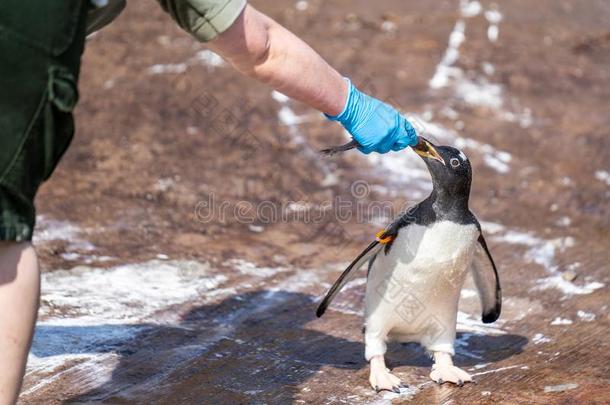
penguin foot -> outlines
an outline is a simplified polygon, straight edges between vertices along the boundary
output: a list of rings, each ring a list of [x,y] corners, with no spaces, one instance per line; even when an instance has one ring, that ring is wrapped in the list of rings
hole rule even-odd
[[[388,369],[375,372],[371,370],[369,381],[371,385],[375,390],[376,392],[387,391],[398,393],[400,393],[400,387],[407,387],[397,376],[393,375]]]
[[[400,393],[400,387],[406,387],[398,377],[392,374],[388,368],[386,368],[383,356],[376,356],[371,359],[371,364],[369,381],[372,387],[378,392],[386,390],[391,392]]]
[[[450,382],[455,384],[459,386],[463,386],[465,382],[472,382],[472,377],[468,373],[453,365],[447,364],[434,364],[432,368],[432,372],[430,374],[431,379],[439,384],[443,384],[445,382]]]

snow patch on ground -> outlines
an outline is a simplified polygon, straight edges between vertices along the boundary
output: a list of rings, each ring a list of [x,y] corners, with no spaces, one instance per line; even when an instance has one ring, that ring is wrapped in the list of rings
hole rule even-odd
[[[564,318],[558,317],[556,317],[550,324],[555,326],[560,325],[570,325],[574,322],[572,320]]]
[[[221,56],[207,49],[199,51],[192,57],[185,62],[180,63],[160,64],[156,64],[149,67],[145,70],[147,74],[151,75],[168,74],[180,74],[186,72],[189,67],[199,65],[207,66],[209,70],[213,71],[217,67],[221,67],[225,65],[225,63]]]
[[[503,101],[502,88],[499,84],[491,83],[485,78],[481,77],[474,80],[467,78],[455,77],[462,80],[457,81],[455,85],[455,95],[471,106],[475,106],[486,107],[493,110],[500,110],[503,105]]]
[[[595,172],[595,178],[600,181],[605,183],[606,185],[610,186],[610,172],[603,170],[599,170]]]
[[[225,65],[223,58],[219,55],[209,50],[205,49],[204,50],[198,51],[195,55],[190,61],[190,63],[199,62],[207,66],[214,67],[220,67]]]
[[[379,173],[384,175],[387,184],[395,186],[404,185],[408,185],[409,189],[405,190],[414,200],[424,196],[432,190],[430,175],[425,163],[417,156],[408,150],[404,150],[396,152],[392,152],[382,155],[374,153],[365,156],[371,165]]]
[[[178,74],[182,73],[186,71],[188,67],[186,63],[178,63],[174,64],[156,64],[151,66],[146,69],[146,72],[151,75],[168,74]]]
[[[554,288],[564,292],[564,297],[568,297],[574,295],[584,295],[593,293],[595,290],[603,288],[605,284],[595,281],[589,282],[582,285],[578,285],[564,279],[560,273],[543,279],[537,280],[538,285],[538,289],[543,290]]]
[[[191,301],[204,301],[223,289],[219,288],[228,278],[221,274],[213,274],[209,264],[190,261],[151,260],[147,262],[122,265],[107,269],[84,266],[78,266],[70,270],[59,270],[42,274],[41,308],[28,362],[27,373],[36,383],[26,388],[22,395],[28,395],[63,377],[78,379],[80,390],[85,391],[97,387],[110,380],[113,371],[120,358],[121,349],[138,334],[159,324],[155,319],[155,314],[173,305]],[[179,322],[179,314],[173,313],[174,320],[164,316],[161,323]],[[62,237],[75,234],[71,231],[61,233]]]
[[[500,84],[490,82],[488,78],[495,73],[495,67],[489,62],[485,62],[482,66],[483,72],[487,77],[472,71],[465,72],[462,68],[456,66],[460,56],[460,47],[464,44],[466,37],[466,26],[469,19],[481,13],[483,9],[480,3],[476,1],[461,0],[460,5],[460,17],[456,22],[450,35],[447,48],[441,60],[436,67],[434,75],[429,81],[429,89],[438,90],[445,88],[449,89],[457,99],[472,107],[485,107],[492,111],[500,118],[510,122],[518,122],[521,127],[525,128],[530,126],[532,122],[531,111],[527,108],[518,113],[511,112],[504,109],[503,89]],[[487,35],[489,42],[497,42],[499,34],[499,25],[503,18],[497,6],[493,4],[484,12],[484,16],[488,23]],[[456,121],[456,129],[462,129],[464,124],[460,121]]]
[[[333,178],[333,173],[320,157],[317,152],[311,148],[304,133],[299,127],[300,124],[312,121],[319,118],[319,114],[297,115],[290,105],[290,98],[274,89],[271,93],[272,99],[281,105],[278,111],[278,119],[280,123],[288,128],[288,132],[293,142],[297,145],[301,147],[301,153],[320,169],[325,176],[323,182],[329,182],[332,186]]]
[[[412,113],[407,116],[415,123],[419,134],[437,143],[449,144],[461,150],[468,149],[483,154],[484,164],[500,173],[507,173],[510,169],[509,165],[512,160],[511,154],[505,151],[500,150],[488,144],[482,143],[473,139],[461,137],[453,130],[446,128],[439,124],[427,120],[425,116]]]
[[[137,335],[150,329],[161,327],[187,327],[178,310],[167,311],[173,306],[186,303],[203,304],[238,293],[235,288],[222,288],[228,277],[212,268],[209,263],[184,260],[168,260],[167,258],[105,269],[86,266],[79,266],[69,270],[58,270],[42,274],[41,309],[27,368],[28,380],[34,382],[25,388],[23,396],[29,395],[62,378],[78,380],[80,392],[89,391],[109,381],[123,351],[128,349]],[[176,351],[176,361],[184,361],[206,350],[212,342],[231,335],[238,322],[253,313],[263,311],[281,300],[287,299],[286,291],[300,292],[320,283],[317,275],[307,271],[300,271],[276,284],[265,293],[254,307],[244,307],[222,318],[215,319],[218,323],[200,343]],[[245,260],[234,259],[225,263],[245,275],[269,277],[287,269],[258,266]]]
[[[232,267],[242,274],[254,276],[262,278],[266,278],[271,277],[279,273],[287,271],[287,269],[282,267],[260,267],[253,263],[242,259],[232,259],[222,264]]]
[[[539,344],[552,342],[550,341],[552,340],[541,333],[538,333],[533,336],[532,341],[535,344]]]
[[[488,234],[495,234],[497,233],[505,230],[505,226],[501,224],[492,222],[484,221],[480,221],[480,223],[484,232]]]
[[[459,48],[465,40],[465,23],[463,19],[458,19],[455,24],[453,29],[449,37],[448,46],[440,62],[437,66],[434,74],[429,83],[430,88],[435,89],[446,87],[450,84],[451,80],[462,74],[461,69],[451,66],[459,60]]]
[[[578,295],[589,294],[596,290],[605,286],[603,283],[592,281],[582,284],[577,284],[564,278],[555,262],[555,256],[558,251],[563,251],[568,248],[574,246],[575,240],[571,237],[559,238],[548,240],[537,237],[533,234],[512,230],[510,230],[501,235],[495,235],[492,240],[496,242],[500,242],[524,246],[527,250],[524,257],[529,263],[534,263],[543,267],[550,275],[536,281],[537,285],[534,289],[541,290],[554,288],[559,290],[564,294],[564,298],[568,298],[574,295]]]
[[[577,312],[577,316],[582,320],[588,322],[594,321],[596,317],[597,316],[593,313],[588,312],[580,310],[578,311]]]
[[[385,391],[383,393],[383,397],[376,401],[369,403],[372,405],[391,405],[395,399],[409,400],[417,394],[420,390],[420,388],[415,386],[410,386],[408,387],[399,387],[400,393],[397,393]]]
[[[496,9],[492,9],[485,11],[484,15],[489,24],[487,31],[487,36],[490,42],[495,42],[498,40],[499,32],[499,24],[503,17],[501,13]]]
[[[192,261],[166,261],[152,260],[147,262],[123,265],[107,269],[84,266],[78,266],[70,270],[59,270],[42,274],[42,287],[40,317],[44,321],[53,316],[56,323],[63,318],[67,324],[96,324],[103,320],[111,323],[122,322],[136,322],[168,306],[197,298],[208,291],[217,288],[227,280],[226,276],[211,273],[209,264]]]
[[[62,240],[76,242],[85,242],[80,236],[82,232],[81,228],[67,221],[61,221],[52,219],[42,215],[36,217],[36,226],[33,238],[33,244],[39,244],[56,240]]]
[[[110,256],[98,255],[91,253],[97,248],[92,243],[82,236],[87,232],[78,226],[67,221],[63,221],[52,219],[42,215],[36,218],[36,226],[32,241],[36,245],[43,245],[55,241],[65,241],[70,243],[65,247],[66,251],[61,253],[61,257],[67,261],[79,261],[88,264],[99,262],[108,262],[116,259]]]
[[[478,295],[476,291],[475,290],[463,288],[461,291],[460,296],[462,298],[470,298],[475,297]]]
[[[493,335],[502,335],[506,333],[500,326],[504,323],[501,319],[492,324],[484,324],[478,319],[473,318],[473,315],[460,311],[458,311],[457,318],[457,331],[462,332],[466,332],[478,334]]]
[[[456,143],[457,147],[466,147],[475,148],[479,151],[483,151],[483,155],[484,163],[489,167],[502,174],[510,172],[509,162],[512,160],[512,156],[507,152],[497,150],[490,145],[480,143],[471,139],[457,138]]]

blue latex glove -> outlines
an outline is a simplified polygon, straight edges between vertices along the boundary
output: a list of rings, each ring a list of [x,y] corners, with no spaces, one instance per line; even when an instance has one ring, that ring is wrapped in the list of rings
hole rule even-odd
[[[330,116],[325,114],[328,119],[340,122],[345,128],[360,145],[357,149],[366,154],[373,152],[386,153],[391,150],[398,151],[410,146],[416,145],[418,141],[416,132],[412,125],[393,107],[356,89],[350,81],[346,79],[349,85],[349,95],[344,109],[338,116]]]

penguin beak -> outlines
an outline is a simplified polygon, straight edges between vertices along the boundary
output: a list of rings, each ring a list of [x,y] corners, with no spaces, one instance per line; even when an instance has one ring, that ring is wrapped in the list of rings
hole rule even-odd
[[[431,142],[420,136],[418,144],[412,147],[415,152],[420,156],[424,158],[428,158],[436,160],[440,162],[444,165],[446,165],[443,159],[440,155],[436,150]]]

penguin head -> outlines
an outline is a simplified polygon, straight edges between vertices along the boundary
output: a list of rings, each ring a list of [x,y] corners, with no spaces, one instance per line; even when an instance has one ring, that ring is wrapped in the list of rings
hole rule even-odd
[[[451,146],[437,146],[426,140],[421,138],[419,144],[414,149],[418,155],[420,155],[426,164],[431,175],[434,189],[437,191],[449,196],[467,198],[469,194],[472,176],[472,170],[469,160],[463,152]]]

